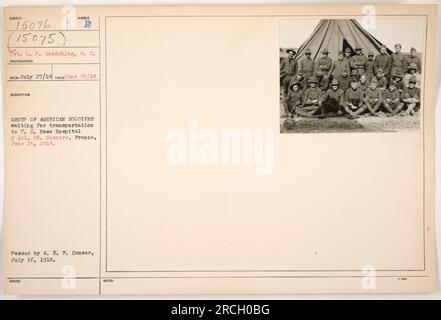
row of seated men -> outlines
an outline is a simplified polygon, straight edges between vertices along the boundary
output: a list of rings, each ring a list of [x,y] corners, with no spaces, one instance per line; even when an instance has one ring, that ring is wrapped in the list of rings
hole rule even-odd
[[[414,115],[420,107],[420,91],[418,77],[411,73],[406,82],[399,78],[388,80],[379,70],[378,75],[369,81],[364,73],[358,77],[349,77],[343,81],[335,77],[328,83],[324,82],[323,78],[312,76],[305,80],[300,73],[290,81],[288,93],[282,95],[282,100],[285,116],[317,117],[321,118],[326,117],[345,116],[350,119],[358,119],[362,114],[376,116],[381,112],[388,116],[403,115]]]

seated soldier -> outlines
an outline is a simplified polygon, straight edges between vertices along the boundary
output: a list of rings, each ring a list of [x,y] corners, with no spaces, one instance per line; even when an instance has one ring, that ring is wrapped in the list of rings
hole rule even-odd
[[[332,87],[326,91],[320,98],[321,110],[321,117],[333,116],[338,115],[342,115],[344,107],[344,91],[339,88],[339,83],[337,79],[333,79],[330,85]]]
[[[360,74],[359,81],[359,87],[363,92],[370,87],[369,82],[368,80],[367,82],[367,79],[366,74],[362,74],[361,76]]]
[[[379,68],[378,70],[377,68],[376,79],[378,83],[378,86],[377,86],[380,90],[384,90],[386,89],[388,85],[388,81],[384,73],[383,69]]]
[[[408,74],[407,72],[403,79],[403,80],[405,84],[406,88],[409,87],[409,81],[411,77],[414,77],[416,80],[417,81],[415,85],[418,88],[420,88],[420,79],[421,77],[419,73],[417,73],[417,67],[416,63],[411,63],[408,67]]]
[[[364,102],[368,110],[373,116],[377,116],[377,112],[381,106],[382,102],[382,92],[380,88],[378,88],[378,82],[375,78],[370,82],[370,86],[364,93]]]
[[[359,118],[359,115],[363,113],[367,109],[363,102],[364,94],[362,90],[358,86],[358,81],[354,79],[351,82],[351,87],[345,92],[345,96],[344,109],[347,113],[347,117],[351,119],[355,119]]]
[[[397,88],[397,84],[396,82],[392,80],[389,84],[389,88],[388,89],[384,91],[383,97],[383,101],[382,106],[387,110],[388,114],[388,116],[393,116],[399,113],[402,109],[404,105],[404,104],[401,100],[401,94],[399,90]]]
[[[300,116],[307,117],[316,117],[318,112],[320,109],[320,105],[321,89],[317,85],[317,79],[314,77],[310,77],[308,80],[310,88],[306,89],[303,98],[303,105],[296,108],[295,113]]]
[[[416,85],[417,81],[416,77],[411,77],[409,80],[409,87],[404,90],[402,97],[402,101],[403,101],[406,108],[405,112],[403,113],[406,115],[414,115],[418,110],[420,106],[420,90]]]
[[[397,70],[393,73],[392,77],[392,81],[393,79],[397,84],[397,88],[401,93],[406,88],[405,84],[403,80],[404,76],[404,73],[399,70]]]
[[[299,82],[297,81],[293,81],[293,82],[288,93],[284,102],[285,113],[288,117],[292,117],[293,114],[295,114],[296,109],[302,105],[303,101],[303,93],[300,89]]]

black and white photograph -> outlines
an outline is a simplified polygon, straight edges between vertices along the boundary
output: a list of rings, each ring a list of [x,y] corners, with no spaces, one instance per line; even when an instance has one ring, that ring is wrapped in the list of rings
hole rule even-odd
[[[389,132],[419,130],[422,116],[422,103],[425,67],[424,62],[425,35],[426,21],[421,17],[378,16],[372,19],[314,19],[298,18],[280,21],[280,133],[365,132]]]

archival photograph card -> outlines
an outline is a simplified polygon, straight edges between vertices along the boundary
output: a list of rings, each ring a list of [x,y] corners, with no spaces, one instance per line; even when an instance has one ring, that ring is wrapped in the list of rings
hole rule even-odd
[[[76,6],[52,7],[7,7],[4,11],[3,68],[5,157],[4,288],[9,295],[201,294],[384,293],[430,293],[437,289],[435,238],[434,161],[435,75],[435,61],[437,5],[383,5],[379,6],[171,6],[110,7]]]

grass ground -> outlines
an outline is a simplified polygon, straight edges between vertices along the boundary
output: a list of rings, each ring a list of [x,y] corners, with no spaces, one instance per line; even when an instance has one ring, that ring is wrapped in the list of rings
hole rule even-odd
[[[408,131],[419,129],[419,122],[420,118],[419,113],[413,116],[402,116],[398,115],[393,117],[380,116],[378,117],[368,116],[353,120],[340,117],[321,119],[295,117],[295,126],[291,129],[286,129],[283,124],[286,118],[281,118],[280,131],[284,133],[308,133],[339,132],[385,132]]]

